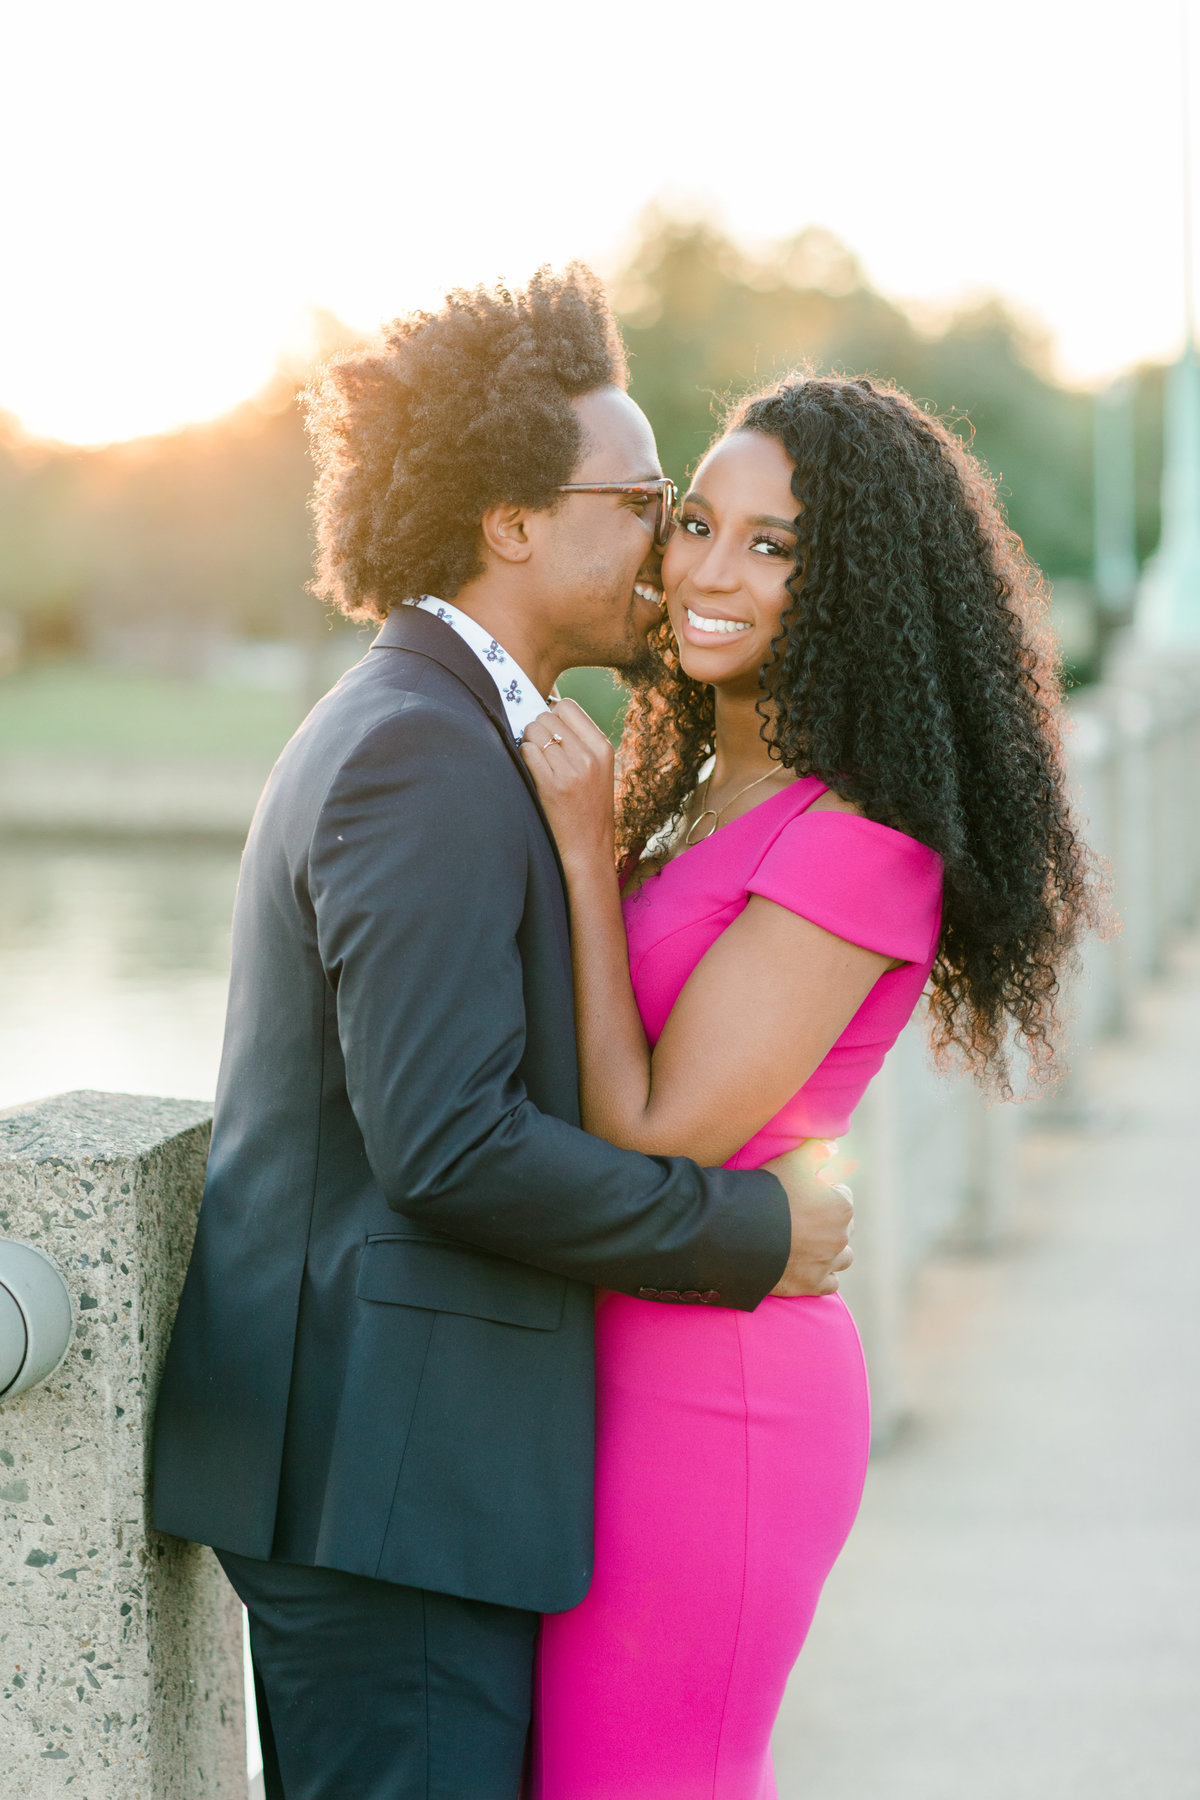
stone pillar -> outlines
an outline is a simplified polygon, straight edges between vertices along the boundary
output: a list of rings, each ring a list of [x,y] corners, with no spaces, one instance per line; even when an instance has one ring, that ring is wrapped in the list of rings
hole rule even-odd
[[[90,1800],[246,1800],[241,1611],[210,1551],[153,1532],[147,1520],[149,1429],[156,1388],[194,1232],[208,1143],[210,1110],[199,1103],[82,1092],[0,1114],[0,1237],[24,1241],[49,1255],[65,1275],[75,1310],[74,1342],[50,1379],[0,1404],[0,1688],[4,1705],[4,1792],[28,1800],[57,1800],[70,1790]]]
[[[1168,372],[1165,398],[1164,447],[1161,512],[1162,526],[1159,546],[1143,570],[1134,623],[1139,641],[1151,651],[1170,654],[1184,648],[1200,648],[1200,358],[1189,324],[1188,340],[1179,362]]]

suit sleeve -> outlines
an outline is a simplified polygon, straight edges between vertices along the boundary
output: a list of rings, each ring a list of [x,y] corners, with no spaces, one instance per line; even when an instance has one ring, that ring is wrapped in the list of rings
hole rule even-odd
[[[448,1235],[589,1283],[635,1294],[640,1287],[719,1292],[723,1304],[751,1310],[777,1282],[789,1255],[790,1217],[782,1186],[767,1172],[702,1169],[685,1159],[651,1157],[622,1150],[534,1107],[519,1076],[526,1028],[518,934],[524,908],[531,802],[518,773],[492,737],[480,745],[458,717],[412,694],[401,711],[369,733],[337,772],[323,805],[311,847],[308,877],[323,965],[333,986],[349,1095],[375,1176],[393,1208]]]

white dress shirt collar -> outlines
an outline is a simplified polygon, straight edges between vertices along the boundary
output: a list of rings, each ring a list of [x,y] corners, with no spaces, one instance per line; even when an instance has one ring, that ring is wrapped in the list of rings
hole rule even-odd
[[[426,611],[446,622],[477,656],[495,682],[513,735],[519,744],[527,724],[547,709],[549,704],[513,657],[476,621],[449,602],[425,594],[418,600],[407,603]]]

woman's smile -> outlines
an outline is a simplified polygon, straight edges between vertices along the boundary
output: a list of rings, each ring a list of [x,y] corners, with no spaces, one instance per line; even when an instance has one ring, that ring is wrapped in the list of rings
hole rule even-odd
[[[752,629],[752,621],[725,617],[699,611],[689,606],[685,608],[685,616],[687,625],[692,631],[707,635],[745,632]]]

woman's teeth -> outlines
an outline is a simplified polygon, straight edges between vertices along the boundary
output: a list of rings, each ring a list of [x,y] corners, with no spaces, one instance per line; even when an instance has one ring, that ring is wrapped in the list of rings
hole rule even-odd
[[[743,632],[752,628],[751,622],[738,621],[706,617],[698,614],[686,608],[688,624],[694,629],[711,634],[727,634]]]
[[[663,596],[661,590],[645,582],[637,582],[635,586],[635,592],[638,596],[652,604],[662,606]]]

